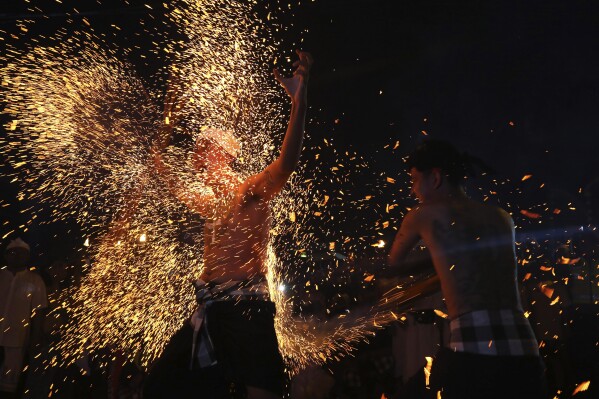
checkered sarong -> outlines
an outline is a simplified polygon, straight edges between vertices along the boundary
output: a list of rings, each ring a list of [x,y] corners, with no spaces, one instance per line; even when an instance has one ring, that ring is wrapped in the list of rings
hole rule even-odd
[[[450,349],[460,352],[465,352],[488,355],[511,356],[539,356],[538,345],[528,319],[519,311],[508,309],[501,310],[479,310],[464,314],[450,321]]]

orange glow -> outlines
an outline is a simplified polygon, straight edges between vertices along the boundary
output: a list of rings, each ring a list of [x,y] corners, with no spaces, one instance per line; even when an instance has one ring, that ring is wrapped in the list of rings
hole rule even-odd
[[[527,210],[520,210],[520,213],[525,216],[529,218],[536,219],[541,217],[541,215],[537,213],[532,212]]]
[[[587,381],[583,382],[577,386],[572,395],[575,395],[581,392],[588,390],[588,389],[590,385],[590,381]]]
[[[546,286],[547,285],[541,285],[540,290],[541,288],[541,292],[548,298],[551,299],[553,295],[554,291],[554,289]]]
[[[427,362],[424,368],[425,379],[425,383],[428,388],[430,381],[430,376],[433,363],[433,359],[434,358],[426,356],[428,357],[425,357],[426,362]]]

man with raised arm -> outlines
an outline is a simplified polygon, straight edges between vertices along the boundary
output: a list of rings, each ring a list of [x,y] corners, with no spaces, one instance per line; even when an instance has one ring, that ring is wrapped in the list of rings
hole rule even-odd
[[[299,60],[294,63],[295,70],[292,77],[286,79],[275,69],[275,77],[291,99],[291,114],[279,157],[261,172],[242,181],[229,166],[239,151],[239,144],[232,132],[209,128],[202,130],[196,142],[194,157],[195,167],[206,171],[208,189],[201,192],[191,191],[163,161],[160,151],[155,151],[154,161],[157,171],[171,192],[190,209],[206,219],[204,234],[204,270],[195,286],[199,305],[191,320],[193,331],[193,348],[190,363],[193,368],[221,364],[227,371],[227,379],[242,386],[249,398],[278,398],[282,396],[284,372],[282,358],[279,352],[274,326],[275,306],[269,299],[265,275],[267,248],[271,223],[270,200],[280,192],[298,164],[303,140],[307,100],[307,82],[312,61],[310,53],[297,51]],[[167,98],[165,112],[171,127],[176,120],[170,109],[174,103]],[[169,141],[166,137],[158,146],[163,147]]]
[[[442,399],[499,398],[544,398],[544,369],[540,359],[536,339],[522,308],[517,287],[514,224],[509,214],[500,208],[468,199],[462,186],[462,180],[477,159],[459,152],[449,143],[436,140],[427,140],[408,157],[407,166],[412,180],[412,191],[421,203],[405,216],[391,249],[388,260],[389,264],[403,274],[419,272],[406,260],[407,255],[421,239],[430,251],[435,271],[440,280],[450,319],[450,347],[441,349],[434,362],[431,375],[431,384],[435,390],[440,391]]]

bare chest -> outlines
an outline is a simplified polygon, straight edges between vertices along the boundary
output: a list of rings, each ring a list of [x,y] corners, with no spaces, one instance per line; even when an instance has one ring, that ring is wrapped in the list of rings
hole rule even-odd
[[[208,248],[217,249],[253,247],[267,241],[271,220],[270,210],[267,204],[264,205],[256,201],[243,202],[235,203],[227,213],[223,217],[207,221],[204,228],[205,244]]]

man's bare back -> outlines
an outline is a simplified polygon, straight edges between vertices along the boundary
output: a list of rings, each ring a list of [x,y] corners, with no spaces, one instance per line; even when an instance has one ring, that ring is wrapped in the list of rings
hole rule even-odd
[[[479,309],[520,309],[518,294],[515,282],[516,264],[513,227],[510,216],[502,209],[485,204],[481,204],[464,197],[459,197],[452,200],[438,203],[422,204],[409,215],[409,219],[430,251],[436,271],[440,278],[450,318],[454,318],[462,314]]]

